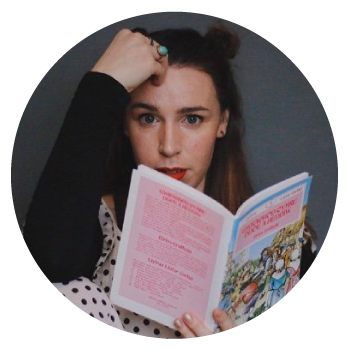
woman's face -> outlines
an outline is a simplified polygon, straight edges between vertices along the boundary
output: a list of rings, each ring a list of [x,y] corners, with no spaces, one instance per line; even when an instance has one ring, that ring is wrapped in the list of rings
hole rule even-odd
[[[151,81],[147,81],[132,92],[131,97],[131,102],[128,107],[126,117],[126,134],[130,139],[136,163],[145,165],[162,172],[191,186],[203,192],[204,188],[206,175],[212,159],[216,138],[223,137],[226,131],[228,119],[228,112],[221,113],[216,93],[211,77],[207,74],[193,68],[183,68],[169,67],[163,84],[159,86],[153,85]]]

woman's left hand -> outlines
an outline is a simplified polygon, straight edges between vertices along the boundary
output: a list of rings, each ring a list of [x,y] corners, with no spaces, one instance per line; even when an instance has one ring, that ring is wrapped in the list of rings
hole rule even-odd
[[[184,314],[181,318],[177,318],[174,323],[178,331],[186,338],[198,337],[213,334],[213,332],[205,326],[197,314],[193,312],[189,312]],[[218,308],[213,311],[213,317],[216,322],[219,326],[222,332],[235,327],[236,325],[224,310]]]

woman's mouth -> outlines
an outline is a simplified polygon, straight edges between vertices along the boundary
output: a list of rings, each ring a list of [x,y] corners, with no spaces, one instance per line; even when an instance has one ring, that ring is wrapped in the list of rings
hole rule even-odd
[[[188,170],[181,168],[167,168],[163,167],[165,168],[157,168],[156,170],[177,180],[179,180],[183,179],[186,174],[186,171]]]

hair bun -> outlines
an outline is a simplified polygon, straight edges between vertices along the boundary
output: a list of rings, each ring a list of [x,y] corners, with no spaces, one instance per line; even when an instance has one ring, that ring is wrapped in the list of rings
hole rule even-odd
[[[208,40],[215,44],[216,48],[220,50],[224,56],[228,59],[233,59],[236,55],[240,46],[240,40],[238,35],[228,30],[224,24],[220,23],[209,28],[205,36]]]

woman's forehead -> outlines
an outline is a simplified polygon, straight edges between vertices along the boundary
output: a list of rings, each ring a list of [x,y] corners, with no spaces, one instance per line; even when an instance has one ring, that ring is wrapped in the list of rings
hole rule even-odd
[[[160,107],[164,106],[178,108],[194,106],[198,106],[200,105],[209,109],[215,109],[219,106],[214,85],[210,75],[197,69],[188,67],[179,68],[177,67],[169,67],[166,74],[164,81],[161,86],[156,86],[149,80],[133,91],[131,94],[132,103],[148,103]]]

